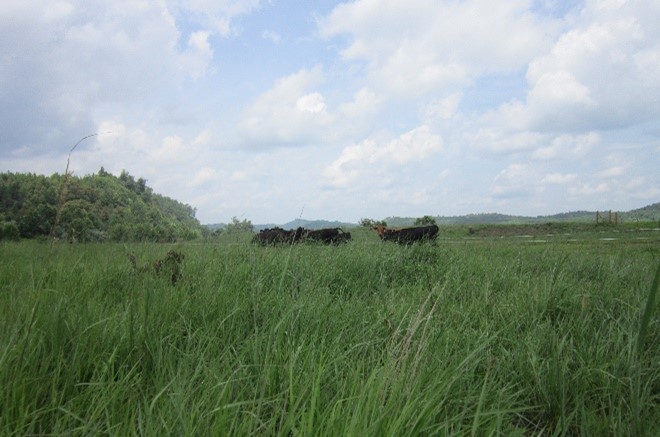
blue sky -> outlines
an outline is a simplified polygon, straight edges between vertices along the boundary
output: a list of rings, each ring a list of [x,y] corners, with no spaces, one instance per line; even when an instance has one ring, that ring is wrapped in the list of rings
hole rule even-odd
[[[660,2],[644,0],[534,1],[519,0],[297,1],[224,0],[8,1],[0,6],[0,171],[48,173],[63,172],[69,150],[80,138],[99,131],[73,151],[70,168],[79,176],[97,172],[101,166],[117,175],[123,169],[146,180],[154,190],[195,207],[201,223],[227,222],[234,216],[258,223],[283,223],[297,217],[357,222],[364,217],[443,215],[495,212],[536,216],[574,210],[628,210],[660,201]]]

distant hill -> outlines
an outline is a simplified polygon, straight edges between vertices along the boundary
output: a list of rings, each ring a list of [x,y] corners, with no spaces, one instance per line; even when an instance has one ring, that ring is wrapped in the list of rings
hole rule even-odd
[[[285,229],[295,229],[299,227],[303,227],[307,229],[339,228],[340,227],[354,227],[358,225],[351,223],[337,221],[319,220],[314,220],[296,219],[286,223],[280,226]]]
[[[471,214],[459,216],[434,216],[436,223],[448,225],[453,224],[464,224],[468,225],[477,224],[534,224],[552,222],[575,222],[584,223],[595,222],[596,216],[596,211],[574,211],[545,216],[539,216],[533,217],[508,215],[496,213],[489,213]],[[618,220],[622,222],[660,221],[660,202],[626,212],[618,212]],[[383,220],[390,226],[409,226],[413,225],[417,217],[388,217]],[[601,218],[607,216],[605,211],[600,211]],[[612,215],[616,212],[612,210]]]
[[[210,230],[212,231],[220,229],[225,229],[227,225],[226,223],[216,223],[212,224],[207,224],[203,226],[205,226]]]
[[[294,229],[301,227],[308,229],[321,229],[326,228],[349,227],[354,227],[359,226],[354,223],[342,222],[338,221],[318,220],[295,219],[283,224],[276,224],[272,223],[264,224],[253,224],[253,229],[257,232],[269,228],[279,227],[285,229]],[[216,223],[214,224],[209,224],[205,225],[208,229],[212,231],[220,229],[225,229],[228,225],[225,223]]]
[[[596,211],[588,211],[582,210],[535,217],[509,215],[497,213],[488,213],[470,214],[459,216],[433,216],[437,224],[444,225],[462,224],[467,225],[490,224],[534,224],[554,222],[560,222],[595,223]],[[285,229],[293,229],[300,227],[311,229],[331,228],[340,227],[347,228],[360,226],[356,223],[334,221],[296,219],[283,224],[254,224],[254,230],[259,231],[266,228],[281,227]],[[618,218],[620,222],[660,221],[660,202],[626,212],[618,212]],[[401,226],[412,226],[418,217],[387,217],[383,220],[390,226],[394,227]],[[206,225],[211,230],[226,228],[226,224],[221,223]],[[600,212],[601,217],[607,217],[605,210]]]
[[[623,214],[624,219],[630,221],[656,221],[660,220],[660,202],[659,202],[641,208],[635,209]]]

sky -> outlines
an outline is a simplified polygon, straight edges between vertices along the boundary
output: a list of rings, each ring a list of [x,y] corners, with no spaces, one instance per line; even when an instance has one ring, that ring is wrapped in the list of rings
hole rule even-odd
[[[363,218],[445,216],[494,212],[533,216],[580,210],[631,210],[660,200],[660,0],[357,0],[348,2],[323,0],[5,0],[0,3],[0,172],[64,173],[71,148],[89,134],[71,153],[69,169],[77,176],[97,173],[101,167],[117,176],[124,169],[136,178],[143,177],[154,191],[194,207],[201,223],[229,222],[233,217],[255,223],[284,223],[296,218],[357,222]]]

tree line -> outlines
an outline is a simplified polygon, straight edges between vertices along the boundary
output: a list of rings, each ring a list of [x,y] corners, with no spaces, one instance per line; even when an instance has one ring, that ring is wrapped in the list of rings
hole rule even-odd
[[[191,206],[153,192],[145,179],[134,177],[124,170],[116,177],[102,167],[98,173],[81,177],[56,174],[49,176],[26,173],[0,173],[0,239],[11,240],[52,237],[71,242],[110,241],[145,241],[168,242],[198,238],[205,234],[205,229],[195,217],[196,210]]]

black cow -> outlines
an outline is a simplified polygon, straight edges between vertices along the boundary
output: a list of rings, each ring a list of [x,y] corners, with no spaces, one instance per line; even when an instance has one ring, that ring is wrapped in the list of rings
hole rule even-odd
[[[301,226],[294,230],[285,230],[278,227],[269,229],[265,229],[261,231],[253,237],[252,242],[256,244],[264,245],[287,244],[292,244],[301,241],[304,234],[304,230]]]
[[[430,240],[434,240],[439,232],[439,227],[434,224],[432,225],[394,229],[389,229],[384,226],[378,225],[374,228],[378,233],[382,241],[393,241],[402,244],[409,244],[414,242]]]
[[[324,228],[326,229],[312,230],[305,230],[305,237],[306,241],[315,242],[321,242],[325,244],[336,244],[346,242],[351,240],[351,236],[349,232],[345,232],[340,228]]]

